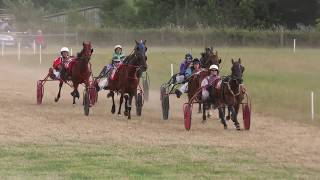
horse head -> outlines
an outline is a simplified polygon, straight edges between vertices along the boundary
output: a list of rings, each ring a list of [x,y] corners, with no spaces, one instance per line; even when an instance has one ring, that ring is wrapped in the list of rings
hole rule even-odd
[[[146,53],[147,49],[146,44],[146,40],[142,41],[142,40],[139,42],[135,41],[136,43],[136,45],[134,49],[134,55],[137,57],[134,65],[139,66],[142,72],[147,70],[147,62],[146,64],[147,58]]]
[[[93,53],[93,49],[91,43],[92,42],[83,42],[83,48],[79,54],[78,53],[78,58],[79,60],[83,60],[87,62],[89,62],[92,54]]]
[[[204,68],[208,68],[212,65],[214,64],[218,66],[219,67],[220,62],[221,64],[221,60],[218,56],[218,52],[217,51],[215,52],[211,49],[210,48],[206,48],[206,52],[204,53],[202,53],[202,60],[201,64],[202,62],[202,67]]]
[[[239,57],[238,61],[234,61],[233,59],[231,60],[232,64],[231,71],[231,77],[234,79],[239,81],[239,83],[242,83],[243,79],[242,78],[243,73],[245,69],[244,66],[241,65],[241,60]]]

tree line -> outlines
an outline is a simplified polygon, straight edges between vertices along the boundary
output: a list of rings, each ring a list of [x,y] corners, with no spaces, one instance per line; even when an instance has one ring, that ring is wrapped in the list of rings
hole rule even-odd
[[[89,0],[18,0],[14,1],[10,0],[0,0],[0,6],[9,10],[16,17],[16,21],[25,23],[28,26],[33,26],[37,24],[42,23],[44,15],[57,12],[68,11],[81,7],[90,6],[100,6],[101,27],[145,28],[157,28],[165,26],[173,26],[187,28],[196,28],[200,26],[209,27],[223,28],[227,27],[249,29],[270,29],[276,27],[283,27],[289,29],[296,29],[304,27],[314,27],[320,24],[320,7],[320,0],[310,0],[306,1],[298,0]],[[78,23],[81,25],[82,21],[75,21],[76,17],[69,20]]]

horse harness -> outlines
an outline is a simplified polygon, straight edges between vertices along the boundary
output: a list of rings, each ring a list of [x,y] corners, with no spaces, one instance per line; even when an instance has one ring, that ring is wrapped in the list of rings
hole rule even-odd
[[[242,79],[236,78],[238,77],[233,77],[230,75],[231,76],[227,76],[222,78],[221,93],[222,97],[225,103],[226,101],[225,88],[227,88],[227,89],[231,94],[233,98],[234,102],[236,102],[236,97],[242,94],[242,93],[246,93],[245,87],[243,83],[242,84]],[[236,81],[238,85],[238,91],[236,94],[231,88],[230,83],[232,80]]]

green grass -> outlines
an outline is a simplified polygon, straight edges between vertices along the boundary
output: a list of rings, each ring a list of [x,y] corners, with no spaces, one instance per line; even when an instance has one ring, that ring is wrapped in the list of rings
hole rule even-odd
[[[273,162],[260,158],[253,152],[208,146],[186,145],[155,146],[139,145],[120,145],[112,144],[108,145],[80,144],[64,144],[57,145],[8,145],[0,147],[0,177],[8,178],[39,179],[49,178],[84,179],[183,179],[235,179],[315,179],[320,176],[319,171],[285,163]],[[319,125],[319,109],[320,105],[319,92],[320,52],[316,49],[299,49],[295,54],[289,49],[239,48],[217,48],[223,61],[221,74],[226,75],[230,73],[231,63],[229,59],[241,57],[245,67],[244,82],[253,100],[253,111],[272,116],[278,116],[289,121],[293,120],[301,122],[311,123],[310,118],[310,90],[315,91],[315,108],[316,116],[315,125]],[[160,84],[168,80],[170,76],[170,64],[173,63],[175,72],[177,72],[178,66],[185,53],[192,51],[194,56],[198,56],[202,49],[164,48],[155,48],[148,46],[148,62],[152,88],[158,91]],[[39,65],[39,58],[32,55],[23,55],[20,63],[16,61],[17,55],[7,55],[0,60],[12,61],[19,66],[43,68],[43,76],[47,74],[47,70],[56,54],[51,49],[44,52],[42,65]],[[110,62],[112,48],[96,48],[92,58],[93,70],[96,75],[106,63]]]
[[[210,179],[214,178],[259,179],[282,179],[305,178],[314,178],[320,175],[320,173],[311,169],[305,169],[289,165],[280,165],[260,159],[253,152],[247,151],[240,151],[209,146],[179,145],[160,146],[154,147],[140,145],[132,146],[117,145],[71,144],[61,144],[59,145],[11,145],[0,148],[0,177],[5,178],[14,178],[21,177],[29,179],[57,178],[72,179],[146,179]]]

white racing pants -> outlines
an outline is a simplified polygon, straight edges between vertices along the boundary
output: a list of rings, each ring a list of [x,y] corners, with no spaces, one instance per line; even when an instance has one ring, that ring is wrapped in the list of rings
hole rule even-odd
[[[104,78],[100,79],[100,80],[98,84],[98,85],[100,88],[101,89],[105,88],[106,86],[107,88],[108,82],[108,77]]]
[[[185,79],[184,75],[177,75],[176,78],[176,83],[182,83]]]
[[[206,78],[201,82],[202,92],[202,100],[204,101],[208,99],[209,97],[209,91],[206,89],[208,88],[206,88],[209,83],[207,78]]]
[[[179,88],[180,92],[185,93],[188,91],[188,82],[185,83]]]
[[[53,69],[53,74],[55,75],[56,79],[60,79],[60,72],[55,69]]]

